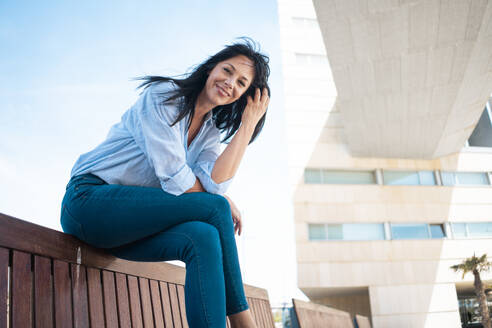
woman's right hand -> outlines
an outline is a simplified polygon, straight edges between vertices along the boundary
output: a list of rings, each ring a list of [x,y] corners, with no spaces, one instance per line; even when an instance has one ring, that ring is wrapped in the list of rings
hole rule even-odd
[[[252,125],[254,128],[258,122],[265,113],[269,103],[268,89],[265,86],[262,91],[261,93],[259,88],[256,88],[254,99],[249,95],[247,97],[247,104],[242,115],[242,123],[248,125]]]
[[[234,226],[234,232],[239,234],[238,235],[240,236],[242,231],[242,219],[240,211],[237,208],[233,202],[228,196],[224,195],[223,194],[224,199],[225,197],[229,203],[231,209],[231,213]]]

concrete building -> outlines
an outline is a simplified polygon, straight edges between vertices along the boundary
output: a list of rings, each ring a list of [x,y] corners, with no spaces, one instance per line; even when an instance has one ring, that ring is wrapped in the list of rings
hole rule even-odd
[[[492,90],[492,2],[476,0],[314,0],[278,0],[284,80],[284,95],[289,153],[289,179],[294,204],[299,288],[313,301],[370,317],[374,327],[461,327],[460,320],[473,321],[473,277],[454,273],[449,267],[474,254],[492,253],[492,129],[490,105],[486,105]],[[492,273],[482,275],[483,279],[492,284]]]

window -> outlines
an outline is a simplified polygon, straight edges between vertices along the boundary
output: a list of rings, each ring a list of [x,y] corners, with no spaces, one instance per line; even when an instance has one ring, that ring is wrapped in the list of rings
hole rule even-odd
[[[485,222],[483,223],[467,223],[468,229],[468,236],[471,237],[492,237],[492,222]]]
[[[436,185],[435,174],[434,176],[434,171],[421,171],[417,172],[419,173],[420,184],[423,185]]]
[[[384,224],[343,224],[343,240],[385,240],[384,228]]]
[[[309,224],[309,240],[350,240],[354,241],[359,240],[385,240],[384,225],[378,223],[376,224]]]
[[[425,239],[429,238],[429,234],[427,224],[391,224],[392,239]]]
[[[431,238],[434,239],[445,238],[446,236],[443,224],[437,224],[415,223],[407,223],[405,224],[391,224],[392,239],[427,239]]]
[[[343,240],[343,228],[341,224],[328,224],[327,226],[328,234],[328,238],[326,239],[333,240]]]
[[[375,176],[373,171],[349,171],[327,170],[322,170],[323,183],[336,184],[376,184]]]
[[[304,182],[310,184],[318,184],[322,183],[322,179],[321,170],[319,169],[306,169],[304,175]]]
[[[490,108],[490,103],[488,103],[469,139],[468,140],[469,146],[482,147],[492,147],[492,120]]]
[[[376,180],[373,171],[352,171],[332,170],[310,169],[306,169],[304,172],[304,182],[307,183],[343,184],[375,184]]]
[[[385,235],[384,223],[351,223],[349,224],[308,224],[309,240],[314,241],[320,240],[343,241],[386,240]],[[443,239],[448,237],[443,223],[390,223],[391,239],[395,240],[418,239]],[[492,238],[492,222],[485,222],[459,223],[451,223],[451,230],[454,238]]]
[[[327,184],[376,184],[375,176],[373,171],[354,171],[332,170],[310,169],[306,169],[304,176],[304,182],[310,184],[322,183]]]
[[[430,228],[431,238],[436,239],[445,237],[445,233],[443,224],[429,224]]]
[[[309,235],[309,240],[325,240],[326,238],[326,232],[325,225],[323,224],[310,224],[308,225]]]
[[[488,177],[486,172],[452,172],[442,171],[441,173],[442,181],[443,185],[448,186],[464,186],[485,185],[489,185]]]
[[[304,182],[307,184],[377,184],[375,171],[371,170],[340,170],[313,168],[306,168],[304,174]],[[409,171],[383,170],[383,181],[385,185],[410,185],[433,186],[438,185],[434,172],[429,170],[419,171]],[[488,186],[492,184],[490,180],[487,172],[465,172],[441,171],[440,174],[443,186]]]
[[[478,223],[452,223],[452,228],[453,234],[455,238],[487,238],[492,237],[492,222],[482,222]]]
[[[387,185],[436,185],[436,183],[433,171],[391,171],[383,170],[383,176],[384,184]]]
[[[466,224],[464,223],[452,223],[452,227],[453,235],[455,238],[462,238],[467,236],[466,228]]]

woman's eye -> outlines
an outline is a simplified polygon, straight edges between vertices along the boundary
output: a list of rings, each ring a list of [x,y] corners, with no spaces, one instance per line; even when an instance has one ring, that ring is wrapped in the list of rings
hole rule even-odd
[[[225,71],[229,73],[230,71],[228,68],[224,68],[224,72]]]
[[[239,84],[243,87],[245,86],[244,82],[240,81],[239,80]]]

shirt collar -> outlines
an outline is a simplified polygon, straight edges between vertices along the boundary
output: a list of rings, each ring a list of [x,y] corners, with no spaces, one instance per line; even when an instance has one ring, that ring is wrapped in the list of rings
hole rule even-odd
[[[213,115],[213,111],[211,110],[205,115],[204,119],[204,123],[209,122],[207,121],[211,121]]]

